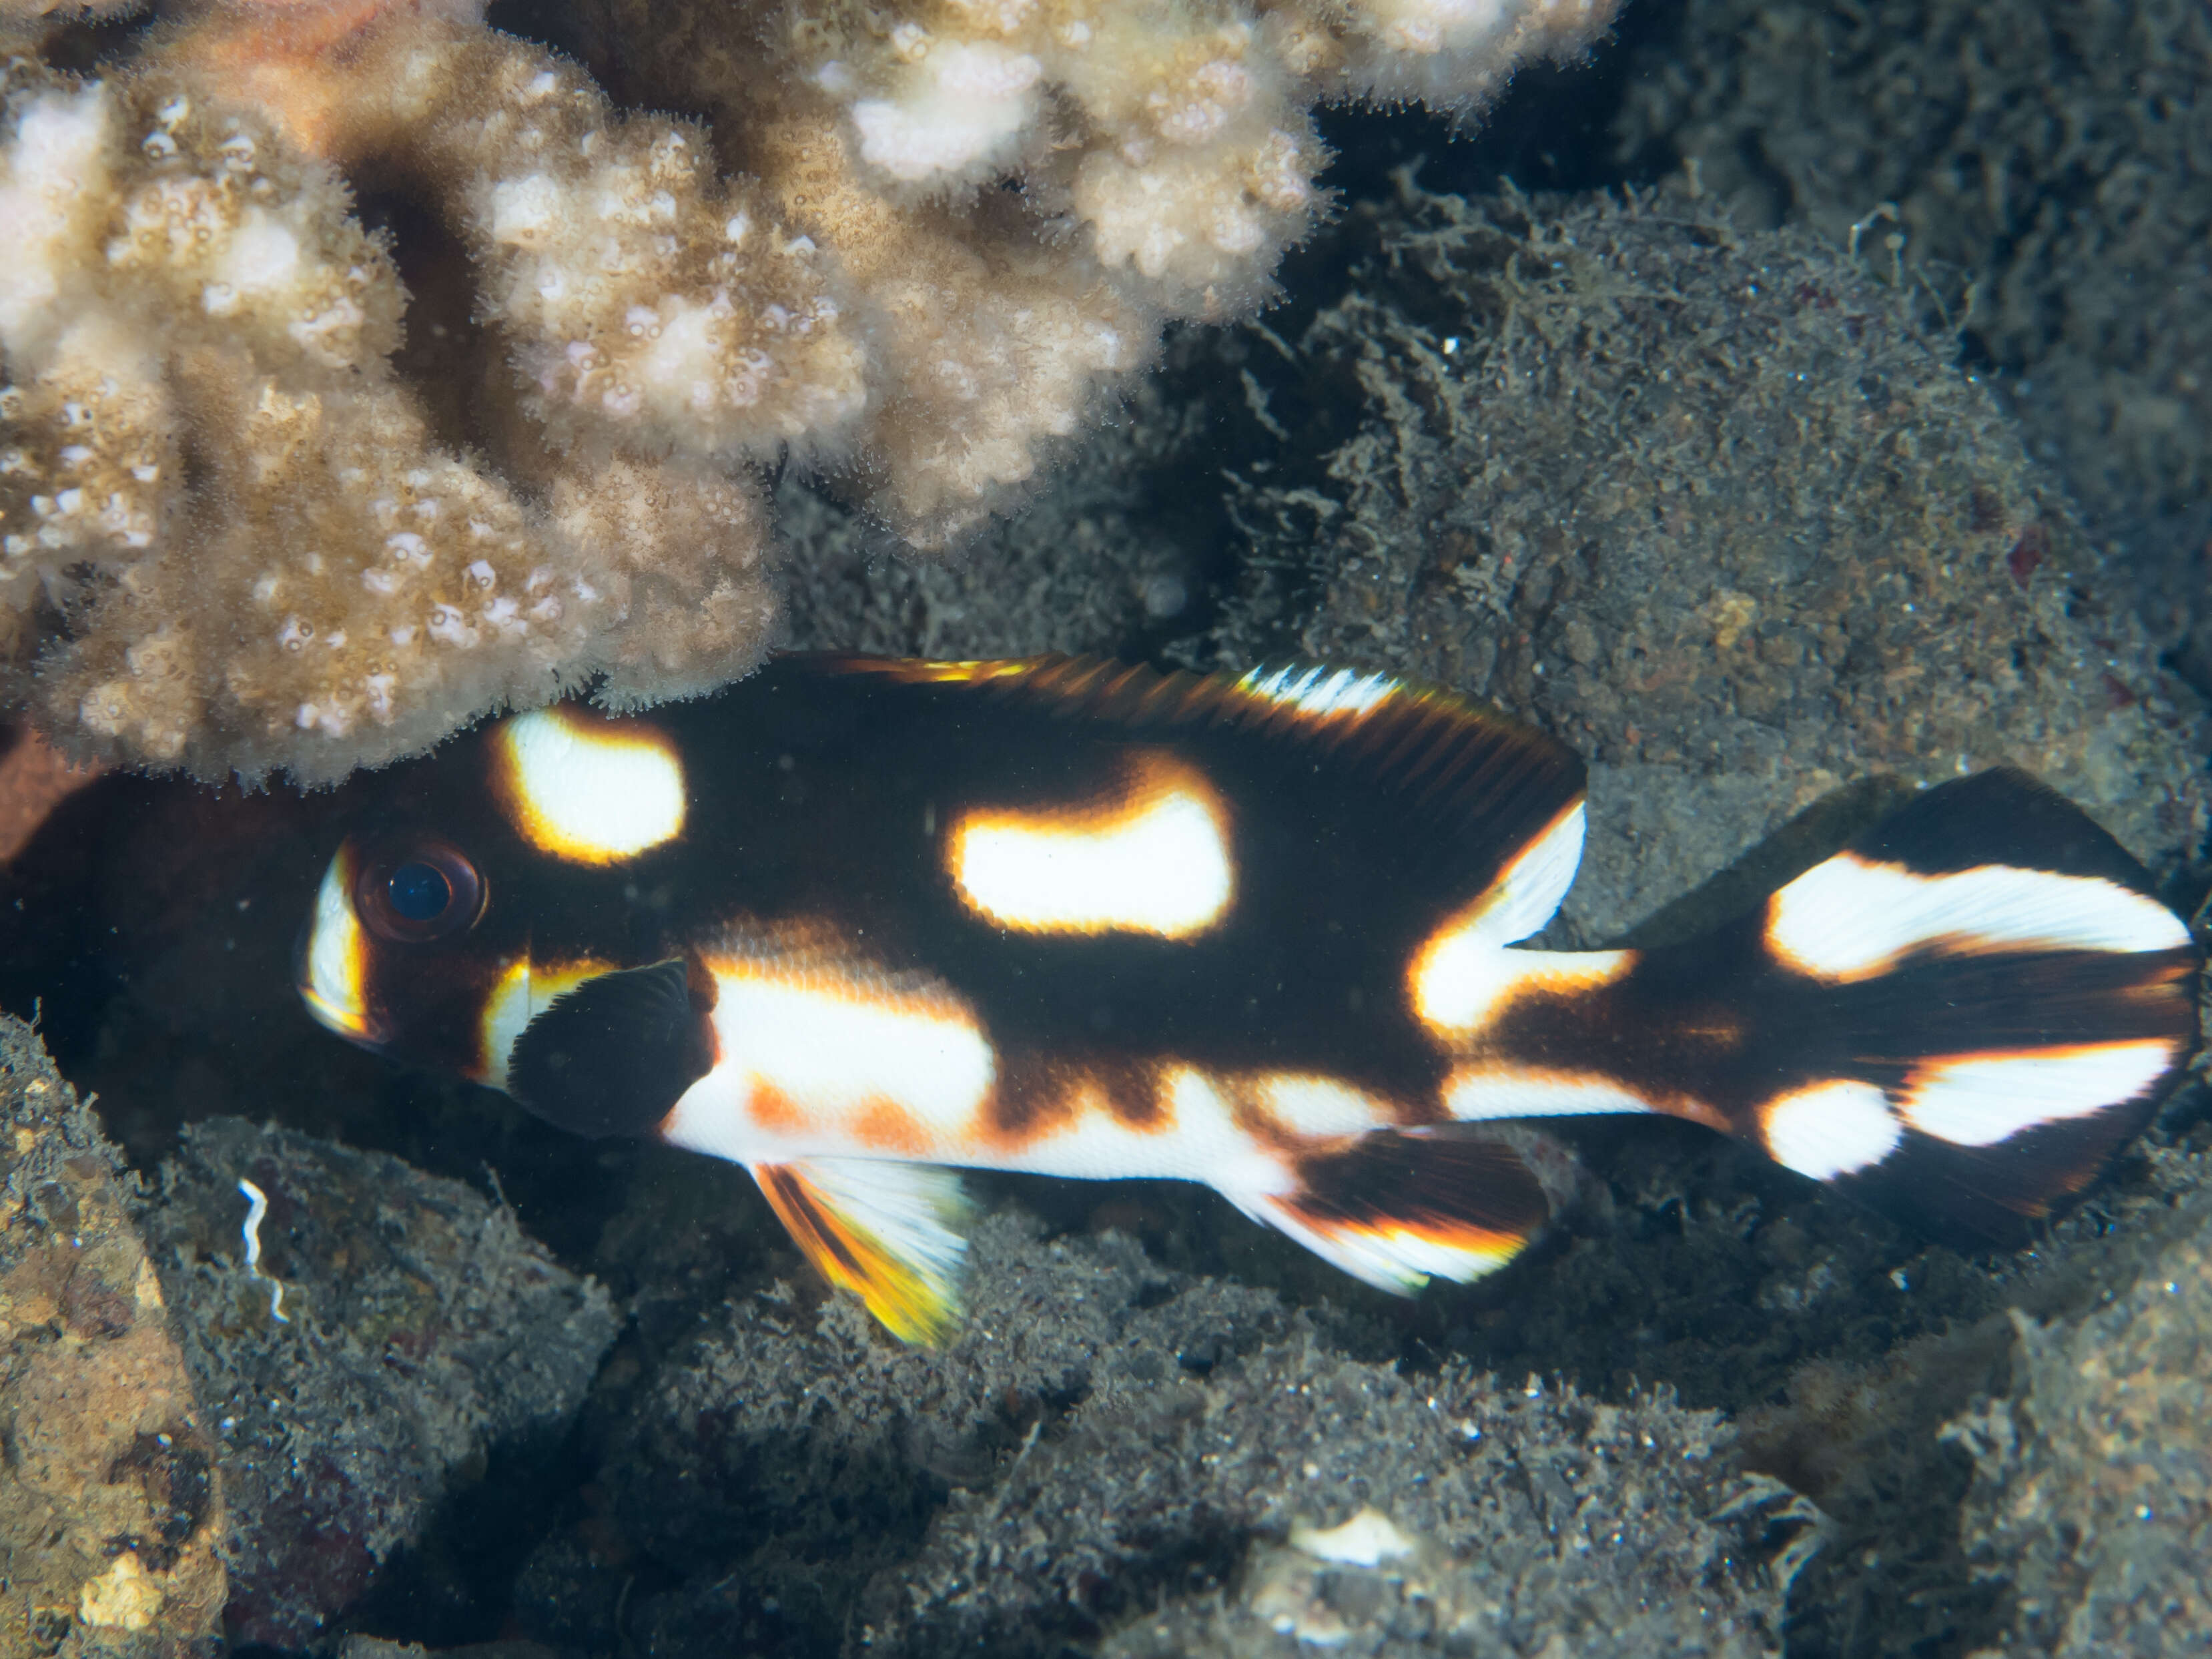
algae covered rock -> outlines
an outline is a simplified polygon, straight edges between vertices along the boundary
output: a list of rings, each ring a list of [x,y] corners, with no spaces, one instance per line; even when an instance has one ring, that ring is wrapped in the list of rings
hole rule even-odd
[[[891,557],[880,531],[791,479],[778,491],[779,525],[794,548],[787,593],[792,645],[797,648],[957,659],[1018,656],[1049,651],[1135,655],[1147,644],[1188,633],[1223,538],[1218,498],[1222,431],[1237,410],[1219,368],[1231,348],[1212,335],[1180,335],[1169,342],[1167,367],[1127,389],[1115,423],[1096,433],[1017,517],[993,520],[956,561],[923,562]]]
[[[780,1289],[732,1304],[632,1398],[599,1474],[597,1513],[548,1540],[517,1587],[520,1631],[568,1651],[605,1651],[626,1639],[653,1653],[1062,1655],[1105,1642],[1113,1652],[1216,1651],[1239,1630],[1281,1646],[1272,1621],[1298,1597],[1369,1644],[1348,1651],[1500,1651],[1620,1632],[1620,1653],[1670,1642],[1684,1651],[1752,1654],[1775,1650],[1791,1543],[1811,1516],[1774,1482],[1742,1482],[1721,1419],[1651,1397],[1619,1407],[1537,1385],[1504,1390],[1460,1365],[1425,1378],[1346,1355],[1325,1313],[1293,1312],[1272,1292],[1165,1269],[1122,1234],[1048,1237],[1018,1212],[999,1212],[975,1231],[963,1323],[941,1350],[899,1348],[842,1298],[815,1304]],[[1404,1646],[1426,1613],[1286,1572],[1273,1553],[1372,1507],[1423,1541],[1419,1565],[1455,1611]]]
[[[2138,854],[2158,861],[2195,851],[2208,823],[2203,708],[2161,667],[2053,482],[2032,464],[2002,408],[1917,330],[1898,299],[1807,234],[1747,230],[1679,198],[1462,201],[1408,186],[1402,203],[1378,215],[1351,293],[1320,314],[1269,381],[1278,420],[1324,452],[1317,483],[1248,483],[1237,506],[1252,544],[1246,581],[1217,637],[1230,662],[1286,653],[1385,669],[1457,687],[1534,720],[1592,760],[1590,843],[1561,924],[1570,942],[1611,938],[1840,786],[1885,771],[1923,784],[2001,762],[2025,766],[2090,809]]]
[[[131,1178],[85,1106],[55,1071],[30,1026],[2,1015],[0,1021],[0,1659],[149,1659],[216,1652],[227,1580],[218,1549],[225,1518],[214,1446],[170,1325],[161,1287],[131,1221]]]
[[[416,1172],[397,1159],[233,1118],[191,1125],[143,1218],[219,1448],[218,1462],[232,1505],[230,1633],[235,1640],[306,1647],[331,1618],[362,1596],[397,1549],[421,1539],[436,1510],[458,1503],[497,1453],[520,1458],[519,1486],[532,1455],[542,1460],[563,1433],[615,1332],[616,1316],[603,1290],[560,1267],[517,1226],[510,1211],[459,1183]],[[256,1267],[249,1268],[244,1180],[265,1196]]]
[[[2159,572],[2170,625],[2197,620],[2197,684],[2212,664],[2200,550],[2212,523],[2212,264],[2203,254],[2212,228],[2212,12],[2193,0],[1882,0],[1846,7],[1815,0],[1688,0],[1639,53],[1618,129],[1624,146],[1654,163],[1689,162],[1703,188],[1756,222],[1806,225],[1840,247],[1852,234],[1870,265],[1948,303],[1974,356],[2004,370],[2014,409],[2037,453],[2055,459],[2103,532],[2126,537]]]
[[[1778,1652],[1786,1570],[1789,1532],[1760,1547],[1778,1491],[1737,1488],[1719,1415],[1683,1410],[1662,1398],[1616,1407],[1534,1383],[1508,1390],[1457,1365],[1425,1378],[1343,1357],[1300,1333],[1207,1373],[1079,1405],[1053,1443],[939,1517],[917,1561],[875,1583],[861,1608],[873,1650],[908,1654],[1039,1654],[1121,1627],[1107,1650],[1119,1655],[1296,1651],[1285,1635],[1356,1652],[1522,1653],[1556,1642],[1579,1654]],[[1337,1571],[1361,1559],[1285,1561],[1277,1546],[1346,1526],[1370,1510],[1415,1539],[1415,1559],[1358,1583]],[[1431,1582],[1404,1594],[1407,1571]]]
[[[1954,1423],[1948,1435],[1972,1452],[1976,1469],[1964,1511],[1964,1540],[1979,1576],[1999,1582],[2009,1594],[2012,1650],[2059,1656],[2162,1655],[2200,1651],[2212,1625],[2212,1189],[2187,1200],[2167,1222],[2168,1241],[2146,1261],[2142,1276],[2100,1310],[2071,1320],[2045,1322],[2015,1311],[2017,1340],[2011,1392]]]
[[[994,1490],[1006,1468],[1055,1432],[1072,1401],[1146,1393],[1287,1333],[1292,1318],[1271,1292],[1169,1273],[1127,1237],[1045,1240],[1034,1219],[1001,1212],[978,1225],[969,1253],[963,1319],[939,1349],[899,1346],[847,1297],[820,1302],[817,1285],[771,1286],[724,1307],[639,1392],[617,1426],[597,1483],[604,1511],[582,1534],[552,1540],[525,1575],[515,1613],[528,1633],[570,1647],[610,1641],[616,1577],[602,1569],[593,1592],[586,1547],[651,1583],[678,1578],[679,1587],[634,1597],[626,1628],[659,1651],[834,1651],[872,1577],[898,1581],[952,1493]]]

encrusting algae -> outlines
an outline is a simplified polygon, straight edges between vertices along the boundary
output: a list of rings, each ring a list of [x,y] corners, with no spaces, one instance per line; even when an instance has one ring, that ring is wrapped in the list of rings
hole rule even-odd
[[[1001,508],[1154,353],[1165,323],[1249,314],[1322,206],[1312,106],[1324,97],[1408,98],[1464,109],[1530,57],[1575,52],[1611,18],[1610,0],[1194,6],[1150,0],[652,7],[607,0],[580,20],[629,101],[706,110],[714,125],[618,112],[574,64],[483,27],[480,5],[239,1],[170,9],[92,75],[64,75],[40,61],[64,15],[14,0],[0,154],[0,214],[10,253],[0,283],[0,633],[7,696],[73,757],[256,778],[276,768],[315,782],[416,751],[493,708],[544,702],[589,678],[617,707],[701,691],[750,669],[775,635],[775,543],[757,471],[793,458],[823,472],[914,547],[948,549]],[[505,366],[464,391],[465,431],[440,428],[433,389],[400,369],[406,297],[390,242],[355,213],[355,180],[421,208],[456,246],[470,304]],[[466,374],[430,353],[431,377]]]

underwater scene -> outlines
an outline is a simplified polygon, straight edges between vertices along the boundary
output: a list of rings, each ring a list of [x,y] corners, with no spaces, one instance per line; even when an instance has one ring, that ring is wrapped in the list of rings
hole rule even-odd
[[[2212,8],[2182,0],[0,0],[0,1659],[1281,1656],[2160,1656],[2212,1652],[2212,1115],[2199,1054],[2212,834]]]

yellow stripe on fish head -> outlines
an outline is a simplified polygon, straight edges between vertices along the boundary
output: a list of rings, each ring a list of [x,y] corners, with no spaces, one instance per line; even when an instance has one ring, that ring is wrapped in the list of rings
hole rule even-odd
[[[356,1042],[374,1043],[380,1040],[368,1006],[369,945],[353,902],[360,859],[350,840],[341,846],[326,867],[307,930],[301,941],[297,981],[299,991],[313,1018],[328,1029]]]

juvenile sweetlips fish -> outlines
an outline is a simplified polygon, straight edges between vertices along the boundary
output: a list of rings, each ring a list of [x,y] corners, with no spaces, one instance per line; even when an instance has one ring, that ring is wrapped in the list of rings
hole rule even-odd
[[[647,1136],[745,1164],[805,1255],[903,1339],[928,1339],[953,1316],[963,1243],[957,1166],[1202,1182],[1358,1279],[1400,1293],[1498,1268],[1547,1219],[1539,1181],[1486,1123],[1567,1114],[1661,1114],[1733,1135],[1807,1176],[1976,1231],[2045,1214],[2143,1126],[2192,1049],[2198,950],[2136,863],[2085,815],[2021,773],[1998,769],[1942,786],[1709,937],[1665,949],[1565,953],[1509,949],[1552,917],[1576,872],[1585,831],[1581,762],[1545,734],[1438,691],[1323,669],[1204,678],[1068,657],[970,663],[787,657],[714,699],[618,720],[566,705],[514,716],[412,769],[331,859],[300,950],[300,992],[322,1024],[397,1059],[476,1079],[574,1132]]]

